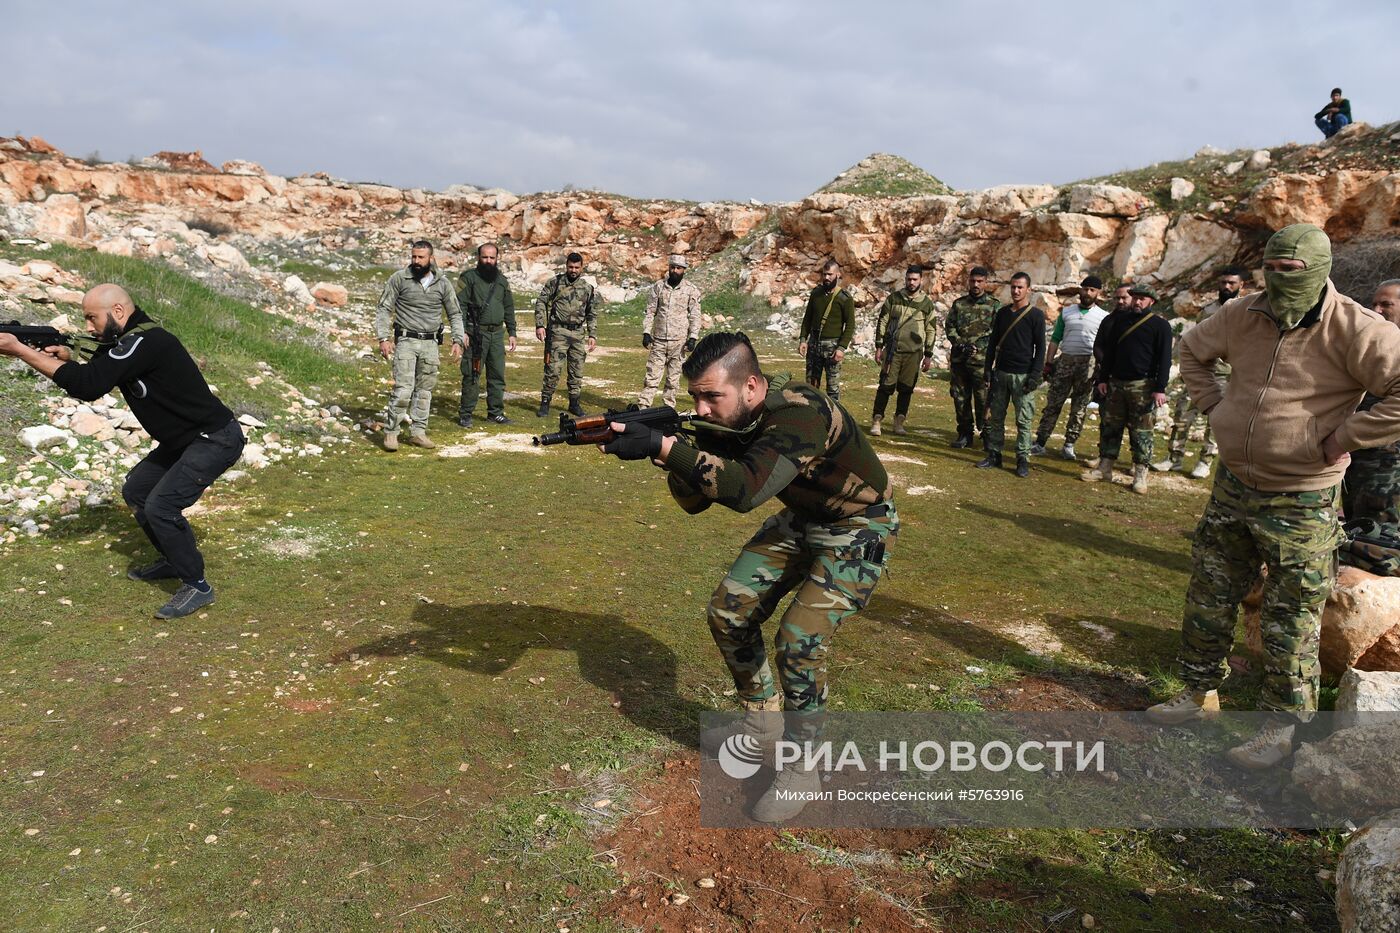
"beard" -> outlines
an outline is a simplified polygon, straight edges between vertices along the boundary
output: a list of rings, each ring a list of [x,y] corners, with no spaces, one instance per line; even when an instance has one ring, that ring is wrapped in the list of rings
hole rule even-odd
[[[415,281],[420,281],[427,275],[430,267],[427,265],[419,266],[410,262],[408,270]]]
[[[499,274],[499,269],[497,265],[491,264],[479,263],[477,267],[478,275],[485,281],[489,283],[494,282]]]
[[[669,286],[673,288],[678,286],[683,279],[683,274],[669,273],[667,279]]]
[[[1222,305],[1223,304],[1239,296],[1240,292],[1239,290],[1228,290],[1223,288],[1218,290],[1218,299]]]
[[[108,345],[116,343],[122,331],[122,326],[113,318],[109,316],[101,331],[97,334],[96,338],[99,343]]]

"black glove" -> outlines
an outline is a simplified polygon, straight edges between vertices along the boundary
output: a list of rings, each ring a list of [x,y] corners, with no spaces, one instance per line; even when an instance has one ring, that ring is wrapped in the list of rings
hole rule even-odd
[[[650,334],[644,333],[642,336],[642,346],[649,349],[653,342],[653,338]]]
[[[1041,384],[1041,380],[1038,379],[1034,380],[1028,380],[1023,386],[1023,392],[1033,392],[1037,390]]]
[[[688,354],[694,351],[697,343],[696,338],[690,338],[685,341],[682,351]]]
[[[664,434],[639,423],[633,422],[625,425],[624,431],[620,434],[615,435],[613,440],[603,446],[603,451],[628,461],[655,458],[660,455]]]

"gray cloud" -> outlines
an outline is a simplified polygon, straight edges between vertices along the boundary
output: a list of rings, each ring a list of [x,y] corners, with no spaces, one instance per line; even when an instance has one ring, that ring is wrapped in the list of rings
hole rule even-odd
[[[198,147],[213,161],[246,157],[286,175],[321,169],[351,179],[440,188],[459,181],[528,191],[574,184],[645,197],[794,199],[873,150],[896,152],[962,189],[1008,182],[1065,181],[1187,155],[1203,144],[1230,147],[1315,139],[1311,118],[1335,83],[1345,87],[1359,118],[1380,123],[1396,117],[1391,52],[1400,10],[1385,2],[1354,3],[1325,16],[1300,3],[1052,4],[1015,0],[974,3],[720,2],[648,5],[637,2],[388,5],[359,1],[176,6],[140,0],[126,4],[68,3],[61,16],[32,3],[8,12],[6,108],[14,131],[41,135],[75,155],[99,149],[108,159]]]

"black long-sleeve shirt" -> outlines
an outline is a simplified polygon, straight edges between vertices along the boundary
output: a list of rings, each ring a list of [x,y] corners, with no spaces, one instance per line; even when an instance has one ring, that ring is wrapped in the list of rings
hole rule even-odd
[[[1022,318],[1022,310],[1009,305],[998,308],[989,342],[985,366],[985,377],[989,382],[994,371],[1012,374],[1030,374],[1038,381],[1044,365],[1046,351],[1046,333],[1044,312],[1039,307],[1031,307]]]
[[[1153,392],[1165,392],[1170,376],[1173,338],[1171,327],[1165,319],[1150,311],[1125,310],[1117,312],[1107,319],[1100,333],[1103,354],[1100,370],[1105,377],[1126,381],[1149,380]],[[1144,315],[1151,319],[1144,322]]]
[[[233,413],[213,395],[193,358],[174,335],[156,325],[138,308],[131,316],[115,344],[100,346],[88,363],[67,362],[54,373],[53,381],[69,395],[83,401],[94,401],[115,388],[119,390],[135,416],[149,435],[171,452],[182,450],[201,434],[224,428],[233,417]]]

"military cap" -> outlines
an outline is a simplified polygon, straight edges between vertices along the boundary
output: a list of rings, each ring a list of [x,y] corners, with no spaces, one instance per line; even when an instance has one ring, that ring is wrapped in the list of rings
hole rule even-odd
[[[681,268],[688,268],[688,262],[685,256],[680,254],[671,254],[669,258],[669,265]]]
[[[1160,300],[1157,291],[1150,285],[1143,284],[1132,286],[1129,290],[1129,294],[1133,296],[1139,296],[1150,297],[1154,302]]]

